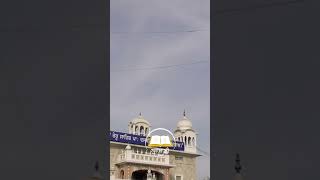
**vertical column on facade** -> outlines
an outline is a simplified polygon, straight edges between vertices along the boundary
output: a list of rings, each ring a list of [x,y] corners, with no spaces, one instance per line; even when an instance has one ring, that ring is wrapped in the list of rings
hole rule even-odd
[[[164,180],[169,180],[169,169],[168,167],[165,171],[165,173]]]
[[[125,178],[127,179],[131,179],[132,174],[132,170],[130,166],[128,165],[125,169],[124,167],[125,171]]]
[[[132,134],[135,134],[135,125],[133,125],[132,132]]]

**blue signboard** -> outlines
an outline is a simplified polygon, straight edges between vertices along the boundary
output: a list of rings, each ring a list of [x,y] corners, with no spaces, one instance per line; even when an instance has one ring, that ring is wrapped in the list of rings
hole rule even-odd
[[[145,144],[146,137],[145,136],[135,135],[127,133],[118,132],[114,131],[110,131],[109,136],[109,140],[115,142],[125,143],[130,144],[140,145],[144,146]],[[184,151],[184,143],[182,142],[176,141],[176,146],[168,149],[172,149],[180,151]]]

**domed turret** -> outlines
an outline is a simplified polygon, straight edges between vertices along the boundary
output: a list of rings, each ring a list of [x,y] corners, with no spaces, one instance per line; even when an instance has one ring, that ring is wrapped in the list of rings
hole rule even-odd
[[[193,129],[192,128],[192,124],[190,120],[185,116],[185,112],[184,111],[184,115],[183,117],[177,124],[177,128],[181,130]]]
[[[133,120],[129,122],[128,129],[129,127],[129,133],[137,135],[145,136],[149,133],[151,125],[147,120],[142,117],[141,112],[138,117],[133,119]]]
[[[147,125],[150,126],[150,123],[145,119],[144,118],[141,114],[141,112],[138,117],[133,119],[131,122],[133,124],[142,123]]]
[[[190,120],[186,117],[186,114],[184,110],[183,114],[183,118],[179,121],[178,121],[176,130],[174,131],[174,135],[177,141],[183,142],[185,147],[185,151],[188,152],[196,153],[196,134],[194,130],[192,128],[192,124]]]

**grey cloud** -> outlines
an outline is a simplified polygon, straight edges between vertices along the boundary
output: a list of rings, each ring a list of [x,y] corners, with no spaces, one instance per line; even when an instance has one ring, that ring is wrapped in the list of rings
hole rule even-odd
[[[131,67],[149,67],[165,65],[185,63],[202,60],[209,60],[210,55],[209,38],[209,31],[205,31],[190,33],[162,34],[153,34],[133,33],[135,32],[158,31],[176,31],[194,28],[200,28],[209,30],[209,0],[195,1],[186,0],[182,1],[151,1],[139,0],[133,1],[111,0],[111,31],[116,32],[134,32],[125,34],[111,34],[111,70],[121,69]],[[176,124],[182,116],[183,109],[187,109],[187,114],[192,121],[195,129],[199,132],[199,144],[205,151],[210,152],[209,145],[210,101],[209,63],[204,64],[188,65],[178,68],[155,70],[111,72],[111,129],[116,130],[127,131],[127,125],[128,121],[137,116],[139,112],[142,112],[143,116],[151,122],[154,127],[165,127],[172,130],[175,128]],[[209,175],[210,162],[208,157],[203,156],[198,159],[198,173],[200,178]]]

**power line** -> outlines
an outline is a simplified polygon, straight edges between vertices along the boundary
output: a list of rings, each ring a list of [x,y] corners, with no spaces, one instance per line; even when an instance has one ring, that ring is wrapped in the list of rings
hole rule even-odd
[[[185,33],[191,33],[204,31],[208,31],[208,29],[188,29],[190,30],[186,30],[170,31],[151,31],[137,32],[121,31],[123,32],[119,31],[114,31],[110,33],[112,34],[168,34]]]
[[[115,70],[111,70],[111,72],[118,72],[129,71],[133,71],[150,70],[165,69],[179,67],[189,65],[191,65],[203,63],[207,63],[210,61],[208,60],[200,60],[202,61],[197,61],[189,63],[176,64],[170,65],[157,66],[149,67],[143,67],[133,68],[121,69]]]
[[[61,30],[63,31],[68,30],[73,30],[87,28],[97,28],[106,27],[106,24],[100,24],[93,23],[89,24],[53,24],[55,25],[50,24],[46,24],[43,26],[28,24],[20,26],[12,26],[12,25],[0,27],[0,32],[7,32],[18,31],[23,32],[29,30],[33,31],[42,30],[40,31],[46,30],[50,31]],[[262,3],[249,6],[240,8],[233,8],[218,10],[214,12],[213,13],[213,17],[218,16],[234,13],[253,11],[258,9],[273,8],[273,7],[288,6],[292,4],[296,4],[305,2],[305,0],[290,0],[288,1],[280,2]],[[141,34],[163,34],[186,33],[190,33],[204,31],[208,31],[208,29],[188,29],[190,30],[170,31],[161,31],[139,32],[124,32],[126,31],[120,32],[111,32],[111,34],[128,34],[132,33]]]
[[[197,148],[196,146],[197,150],[201,152],[206,156],[210,157],[210,153],[209,153],[204,150],[203,150],[197,146]]]
[[[291,0],[287,1],[281,2],[261,3],[257,4],[239,8],[233,8],[218,10],[214,12],[213,13],[213,17],[218,16],[234,13],[244,12],[253,11],[259,9],[271,8],[275,7],[288,6],[292,4],[295,4],[305,2],[305,0]],[[159,31],[139,32],[111,32],[111,34],[156,34],[168,34],[185,33],[189,33],[203,31],[209,31],[206,29],[192,29],[194,30],[190,30],[170,31]]]
[[[275,7],[288,6],[292,4],[295,4],[305,2],[305,0],[290,0],[288,1],[281,2],[261,3],[252,5],[245,7],[237,8],[233,8],[218,10],[214,12],[213,13],[213,17],[229,14],[234,13],[244,12],[253,11],[259,9],[271,8]],[[136,34],[168,34],[185,33],[189,33],[203,31],[209,31],[206,29],[192,29],[194,30],[190,30],[170,31],[160,31],[140,32],[111,32],[111,34],[131,34],[129,33]]]

